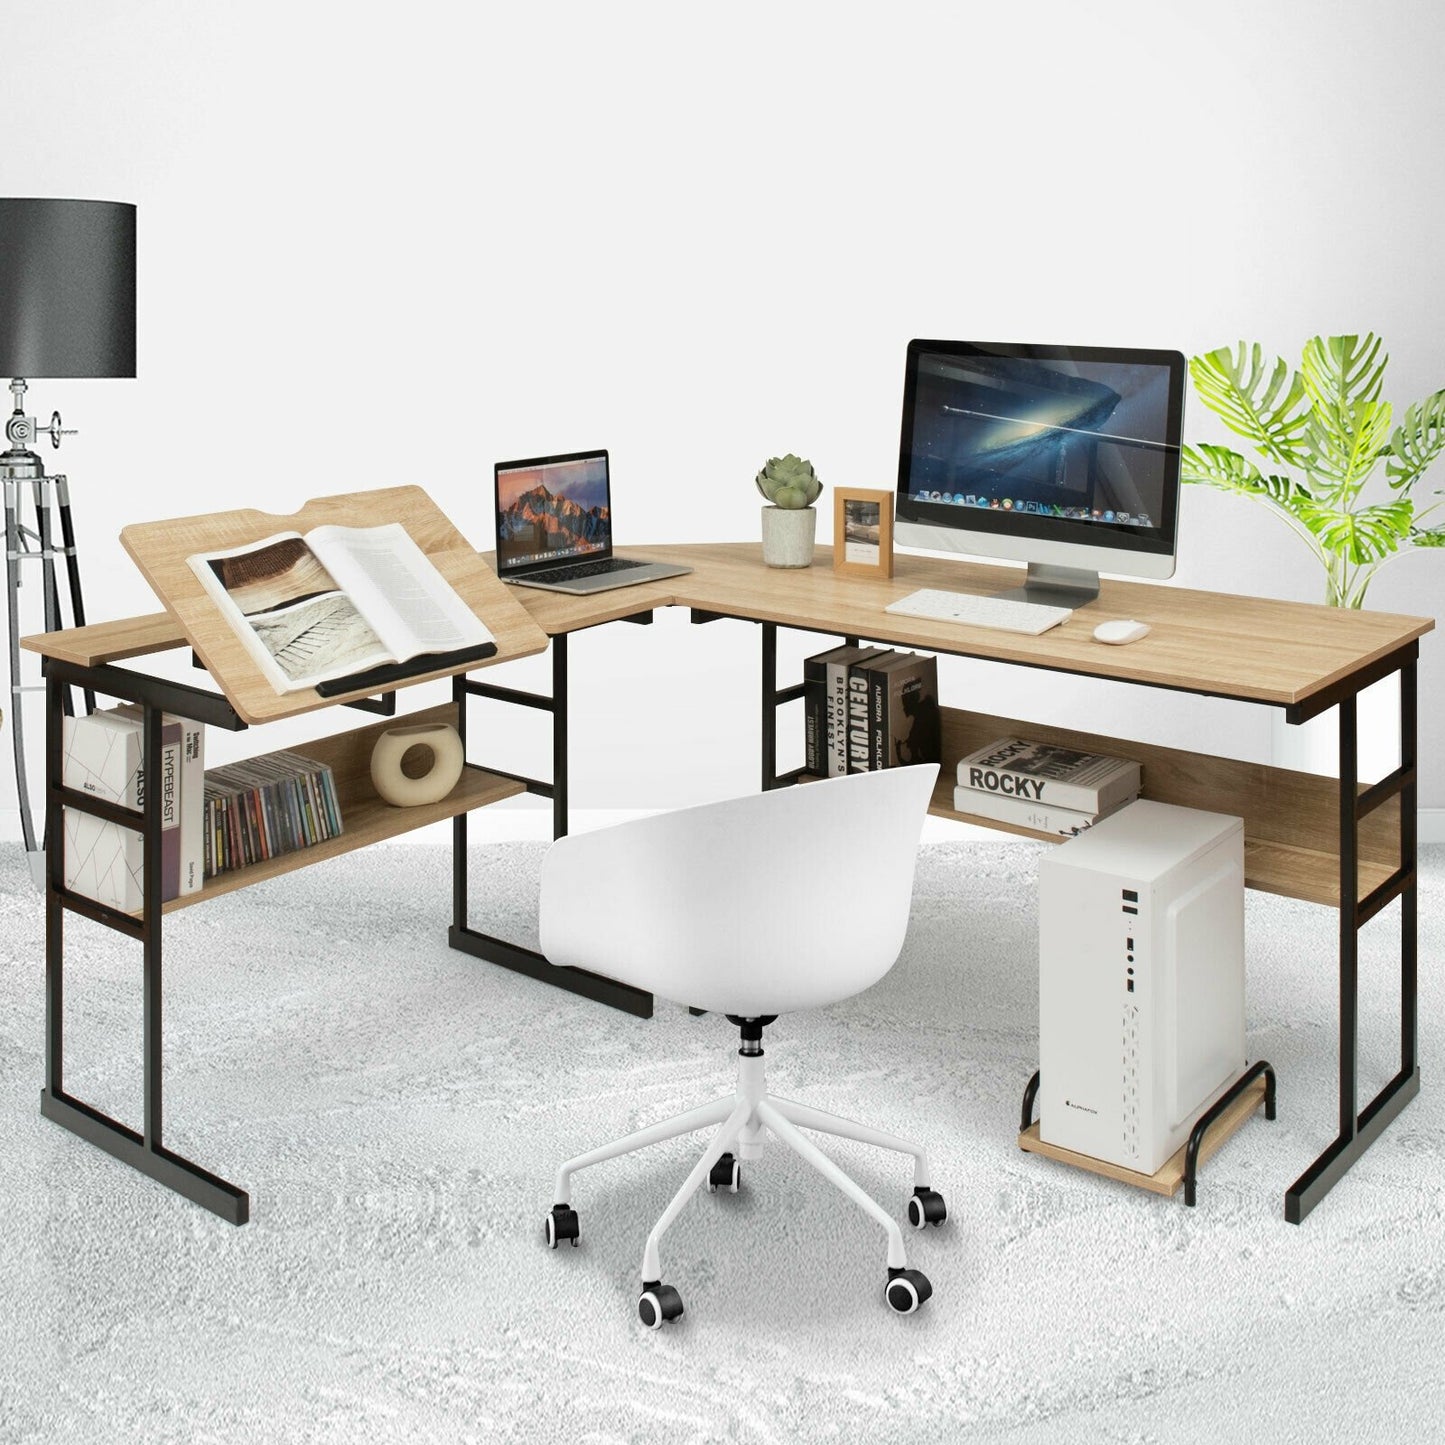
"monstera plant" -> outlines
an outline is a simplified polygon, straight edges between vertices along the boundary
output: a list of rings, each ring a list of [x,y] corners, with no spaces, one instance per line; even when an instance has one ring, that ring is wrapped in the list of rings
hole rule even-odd
[[[1203,443],[1182,448],[1183,481],[1209,485],[1267,504],[1290,526],[1321,562],[1326,574],[1326,600],[1334,606],[1360,608],[1374,575],[1393,558],[1414,547],[1445,547],[1445,527],[1428,521],[1445,503],[1445,483],[1429,491],[1417,485],[1445,445],[1445,389],[1407,407],[1399,420],[1381,392],[1388,359],[1377,336],[1314,337],[1304,347],[1300,368],[1293,372],[1282,358],[1266,361],[1259,343],[1220,348],[1190,359],[1190,373],[1200,399],[1264,458],[1265,470],[1229,447]],[[1370,485],[1382,463],[1384,486]]]

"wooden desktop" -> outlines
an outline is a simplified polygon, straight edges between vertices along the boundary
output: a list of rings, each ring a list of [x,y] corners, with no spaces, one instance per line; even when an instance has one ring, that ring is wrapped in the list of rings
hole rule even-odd
[[[518,637],[494,662],[552,646],[552,692],[550,697],[456,675],[448,712],[465,734],[468,697],[481,697],[550,712],[553,720],[553,775],[548,780],[478,770],[477,791],[446,812],[454,817],[454,916],[448,939],[456,948],[645,1017],[652,1012],[652,996],[580,970],[555,968],[538,954],[471,927],[465,865],[468,808],[523,789],[553,800],[555,834],[567,826],[567,657],[569,636],[611,621],[649,622],[655,609],[683,605],[698,623],[731,617],[761,624],[761,784],[765,789],[797,780],[775,770],[776,711],[801,695],[801,683],[776,683],[777,629],[794,629],[1279,707],[1293,724],[1339,708],[1342,776],[1336,779],[950,707],[943,708],[943,769],[931,812],[982,826],[1006,826],[954,810],[952,767],[961,755],[1008,731],[1128,755],[1143,763],[1144,797],[1239,815],[1245,821],[1247,886],[1334,907],[1339,911],[1340,1075],[1338,1138],[1286,1194],[1286,1217],[1297,1223],[1312,1209],[1420,1087],[1416,1054],[1416,664],[1420,640],[1434,620],[1105,579],[1097,606],[1036,638],[890,614],[885,605],[923,586],[990,594],[1017,581],[1016,569],[898,554],[892,578],[873,580],[835,576],[825,547],[806,570],[767,569],[755,543],[629,548],[629,555],[687,563],[689,575],[583,597],[499,585]],[[1397,897],[1401,902],[1401,1065],[1395,1077],[1362,1111],[1357,1104],[1358,929]],[[60,684],[102,685],[131,676],[114,663],[188,643],[186,627],[170,612],[27,639],[26,646],[45,656],[55,716]],[[1360,786],[1356,770],[1355,699],[1362,687],[1397,671],[1401,678],[1401,766],[1375,785]],[[1098,617],[1131,617],[1152,625],[1148,637],[1121,649],[1094,642],[1091,629]],[[367,744],[344,734],[333,745],[355,763]],[[364,809],[367,784],[353,765],[351,803]],[[271,874],[245,870],[224,886],[237,887]],[[346,843],[359,847],[385,829]],[[234,1219],[210,1198],[199,1201]],[[186,712],[174,696],[164,706]]]

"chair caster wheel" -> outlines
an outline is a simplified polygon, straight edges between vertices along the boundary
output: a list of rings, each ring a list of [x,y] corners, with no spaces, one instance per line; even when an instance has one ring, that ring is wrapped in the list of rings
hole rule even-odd
[[[738,1192],[740,1180],[740,1165],[731,1152],[723,1154],[710,1170],[707,1187],[709,1192],[715,1192],[720,1188],[724,1188],[733,1193]]]
[[[925,1275],[914,1269],[890,1269],[888,1282],[885,1289],[886,1302],[897,1313],[906,1315],[916,1312],[921,1305],[931,1297],[932,1287]]]
[[[676,1288],[656,1282],[644,1281],[643,1291],[639,1298],[638,1307],[639,1318],[647,1328],[655,1330],[660,1328],[665,1322],[679,1318],[684,1312],[683,1304]]]
[[[946,1205],[941,1195],[929,1188],[920,1187],[915,1189],[914,1195],[908,1200],[907,1211],[909,1223],[916,1229],[922,1229],[928,1224],[939,1225],[947,1219]]]
[[[578,1216],[574,1210],[565,1205],[556,1204],[545,1220],[545,1233],[548,1246],[553,1249],[557,1249],[561,1240],[570,1240],[574,1249],[577,1245],[579,1234]]]

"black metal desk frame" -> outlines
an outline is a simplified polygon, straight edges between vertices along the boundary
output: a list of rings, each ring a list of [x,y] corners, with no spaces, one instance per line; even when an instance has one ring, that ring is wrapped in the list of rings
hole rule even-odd
[[[106,803],[62,784],[63,728],[71,686],[136,703],[143,709],[143,755],[148,777],[159,776],[162,715],[168,711],[234,732],[247,725],[219,694],[107,664],[90,668],[49,657],[43,662],[47,700],[46,796],[52,827],[47,826],[45,1083],[40,1100],[43,1115],[235,1225],[249,1219],[249,1194],[164,1147],[162,1131],[162,921],[159,790],[152,790],[142,811]],[[1417,642],[1412,642],[1331,690],[1284,710],[1293,725],[1335,706],[1339,716],[1340,889],[1339,894],[1339,1134],[1285,1194],[1285,1218],[1300,1223],[1418,1092]],[[63,1078],[64,913],[77,913],[143,943],[143,1131],[132,1130],[65,1091]],[[1400,1069],[1362,1110],[1358,1105],[1359,930],[1398,897],[1400,901]],[[96,903],[64,887],[62,808],[72,808],[142,832],[145,885],[140,919]],[[541,955],[469,926],[466,813],[453,819],[453,920],[448,937],[451,947],[643,1018],[652,1017],[653,995],[584,970],[553,966]],[[551,782],[499,772],[552,801],[554,838],[567,832],[568,638],[565,632],[552,638],[552,692],[550,697],[454,676],[452,690],[465,749],[468,698],[479,697],[549,712],[553,721],[553,774]],[[1357,694],[1364,686],[1397,671],[1400,677],[1400,767],[1363,791],[1358,784]],[[776,772],[777,710],[804,695],[801,684],[777,687],[777,623],[763,621],[761,652],[761,784],[764,790],[796,783],[803,770]],[[1359,823],[1396,795],[1400,798],[1399,867],[1363,899],[1358,886]],[[346,704],[389,715],[394,697]],[[693,623],[709,623],[728,614],[692,609]],[[650,609],[619,620],[647,625],[654,617]]]

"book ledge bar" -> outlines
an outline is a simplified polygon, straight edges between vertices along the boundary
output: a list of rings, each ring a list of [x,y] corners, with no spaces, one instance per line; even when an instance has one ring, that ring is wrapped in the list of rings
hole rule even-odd
[[[384,691],[401,682],[433,673],[447,671],[493,657],[498,651],[495,641],[449,652],[421,654],[403,663],[386,665],[343,677],[320,682],[314,687],[317,695],[324,698],[337,697],[353,691],[363,691],[369,694]]]

